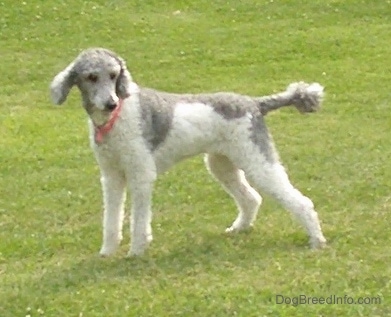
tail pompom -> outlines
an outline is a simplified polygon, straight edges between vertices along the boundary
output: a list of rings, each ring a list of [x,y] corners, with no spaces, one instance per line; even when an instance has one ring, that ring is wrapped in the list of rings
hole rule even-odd
[[[301,113],[315,112],[319,110],[321,105],[322,100],[324,95],[324,87],[318,83],[313,83],[309,84],[304,82],[291,83],[287,88],[287,92],[293,95],[292,101],[294,105],[298,110]]]

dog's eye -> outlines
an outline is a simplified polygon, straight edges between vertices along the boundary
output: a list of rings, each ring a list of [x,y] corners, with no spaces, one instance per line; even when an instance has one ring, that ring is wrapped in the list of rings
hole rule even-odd
[[[114,73],[110,73],[110,79],[113,80],[116,78],[116,74]]]
[[[97,82],[98,78],[98,76],[94,74],[89,74],[87,77],[88,80],[94,83]]]

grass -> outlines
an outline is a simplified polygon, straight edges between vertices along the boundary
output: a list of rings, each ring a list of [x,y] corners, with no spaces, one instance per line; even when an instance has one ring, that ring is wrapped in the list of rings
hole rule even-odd
[[[119,1],[20,1],[3,0],[0,4],[0,137],[0,316],[275,316],[390,316],[391,277],[389,231],[391,200],[390,76],[391,1],[348,0],[308,1],[279,0],[269,1]],[[48,95],[48,85],[54,75],[71,61],[79,51],[90,46],[103,46],[114,50],[126,59],[136,81],[141,85],[177,92],[229,90],[256,95],[278,91],[295,80],[318,81],[326,86],[327,94],[323,110],[316,115],[302,116],[289,109],[269,115],[267,121],[282,159],[294,184],[314,200],[330,247],[320,252],[309,251],[304,231],[277,205],[266,197],[253,232],[230,237],[223,235],[224,228],[232,222],[236,214],[234,203],[207,174],[199,157],[182,163],[158,179],[154,198],[154,241],[146,256],[136,259],[125,259],[129,236],[126,229],[124,243],[117,255],[108,259],[100,259],[97,255],[101,240],[101,198],[98,169],[88,146],[85,114],[80,106],[78,93],[74,91],[64,107],[52,107]],[[340,296],[381,298],[381,304],[289,305],[276,303],[277,294],[292,297],[302,295],[317,297]]]

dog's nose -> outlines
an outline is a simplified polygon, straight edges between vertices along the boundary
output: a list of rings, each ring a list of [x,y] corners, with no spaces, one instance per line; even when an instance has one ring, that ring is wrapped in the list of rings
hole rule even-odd
[[[105,106],[107,110],[111,111],[115,109],[117,105],[117,103],[111,102],[107,102]]]

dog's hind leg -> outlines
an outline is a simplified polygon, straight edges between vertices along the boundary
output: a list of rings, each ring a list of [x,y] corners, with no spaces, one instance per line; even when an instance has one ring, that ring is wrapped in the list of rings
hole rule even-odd
[[[101,181],[103,193],[104,203],[103,228],[103,244],[99,255],[106,256],[110,255],[116,251],[122,239],[122,229],[124,213],[125,191],[126,183],[124,175],[115,169],[111,169],[108,171],[102,171]]]
[[[217,154],[205,154],[205,163],[209,171],[221,184],[226,191],[228,193],[233,197],[239,210],[239,213],[236,219],[230,227],[226,229],[226,232],[233,232],[243,230],[250,227],[255,219],[262,200],[261,196],[249,185],[242,170],[238,169],[226,156]]]
[[[246,175],[249,179],[260,190],[274,197],[284,207],[295,215],[304,226],[310,238],[310,243],[312,248],[321,248],[325,246],[326,240],[323,235],[318,218],[317,212],[314,210],[314,206],[312,201],[298,190],[292,185],[284,168],[279,162],[269,163],[263,161],[257,166],[255,166],[253,161],[250,168],[244,168]]]

